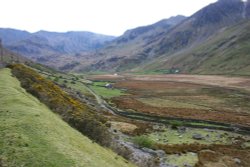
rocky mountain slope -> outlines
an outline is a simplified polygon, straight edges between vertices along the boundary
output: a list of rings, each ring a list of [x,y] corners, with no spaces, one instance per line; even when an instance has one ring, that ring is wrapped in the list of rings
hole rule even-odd
[[[154,43],[166,33],[168,32],[187,17],[178,15],[179,16],[171,17],[172,18],[162,20],[154,24],[140,27],[126,31],[123,35],[117,38],[103,48],[98,50],[97,52],[81,56],[83,60],[79,66],[75,70],[89,69],[100,70],[124,70],[132,68],[140,64],[143,64],[149,56],[155,56],[150,53],[152,48],[147,48],[148,45]]]
[[[115,40],[105,48],[92,55],[93,59],[90,66],[82,65],[82,68],[76,68],[76,70],[86,69],[95,70],[120,71],[140,71],[162,71],[167,72],[172,70],[170,69],[178,69],[177,72],[194,73],[213,73],[211,74],[222,73],[242,73],[234,71],[238,68],[248,69],[247,64],[243,63],[249,56],[249,45],[246,44],[249,42],[247,28],[249,23],[250,1],[244,2],[240,0],[219,0],[218,2],[211,4],[185,19],[174,26],[164,27],[165,31],[161,31],[151,36],[148,30],[151,26],[140,28],[127,32],[122,36]],[[213,57],[213,60],[217,67],[217,70],[211,71],[214,64],[211,64],[212,59],[207,62],[208,58]],[[233,62],[237,59],[240,59],[244,61],[234,64]],[[227,69],[225,64],[229,64],[226,66],[234,66],[228,71],[224,71]],[[232,52],[232,45],[239,51]],[[224,63],[225,68],[219,68],[219,66],[223,66]],[[211,51],[213,47],[217,47],[215,50]],[[202,69],[206,67],[206,71]],[[222,55],[223,58],[218,57]],[[144,35],[141,35],[143,31]],[[201,61],[203,65],[201,67]],[[224,45],[227,41],[228,43]]]
[[[15,34],[19,41],[13,42],[13,35],[7,35],[0,32],[0,38],[2,34],[4,43],[8,48],[12,50],[30,57],[39,62],[66,71],[74,71],[78,72],[89,71],[106,71],[110,72],[119,71],[147,73],[170,73],[174,72],[208,74],[227,74],[250,75],[249,66],[246,62],[249,56],[249,34],[247,30],[250,19],[250,0],[245,1],[239,0],[218,0],[218,1],[203,8],[195,13],[191,17],[177,16],[162,20],[154,24],[140,27],[126,31],[122,36],[116,38],[103,36],[100,37],[95,34],[72,32],[64,33],[53,33],[41,31],[34,34],[15,32],[8,30],[10,34]]]
[[[248,30],[250,29],[250,21],[243,21],[234,26],[219,31],[205,41],[198,45],[194,47],[187,48],[175,53],[168,56],[163,55],[157,59],[152,61],[149,63],[139,67],[135,71],[145,72],[146,71],[165,72],[169,73],[170,72],[178,71],[182,73],[205,74],[214,74],[245,75],[250,75],[250,65],[249,61],[250,57],[250,45],[249,47],[250,39],[250,34]]]

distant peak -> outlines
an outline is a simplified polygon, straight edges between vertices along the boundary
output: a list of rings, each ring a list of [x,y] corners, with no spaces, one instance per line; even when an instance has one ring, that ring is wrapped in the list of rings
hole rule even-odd
[[[163,23],[170,25],[175,25],[179,23],[186,18],[188,17],[181,15],[176,15],[178,16],[173,16],[169,18],[165,19],[163,19],[159,21],[156,23],[154,24],[163,24],[161,23],[165,24]]]
[[[235,2],[244,1],[242,0],[219,0],[219,2],[227,2],[225,3]]]

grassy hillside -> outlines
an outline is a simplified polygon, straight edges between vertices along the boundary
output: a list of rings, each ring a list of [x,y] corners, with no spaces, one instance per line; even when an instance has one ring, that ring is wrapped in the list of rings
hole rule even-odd
[[[62,167],[75,166],[96,167],[105,166],[103,167],[132,166],[131,164],[126,163],[124,159],[121,158],[109,150],[103,148],[96,144],[73,129],[52,112],[43,104],[31,95],[27,93],[24,89],[20,87],[20,83],[16,78],[12,77],[9,69],[2,69],[0,72],[0,139],[0,166],[41,166],[45,167],[47,166]]]
[[[8,66],[12,69],[12,74],[16,76],[21,83],[21,86],[27,90],[30,93],[36,97],[42,102],[48,106],[52,111],[60,115],[65,122],[69,123],[73,127],[77,129],[82,133],[90,138],[96,142],[100,143],[102,145],[109,146],[112,141],[112,134],[108,131],[108,127],[107,120],[100,114],[92,108],[70,95],[64,92],[62,89],[52,82],[46,79],[30,68],[24,65],[20,64],[16,64]]]
[[[249,31],[250,25],[250,21],[246,22],[243,22],[234,26],[230,27],[219,32],[201,44],[176,53],[172,55],[167,57],[164,55],[160,58],[153,61],[144,66],[137,69],[137,71],[164,71],[172,69],[177,69],[183,73],[206,74],[217,74],[240,75],[250,75],[250,66],[249,62],[250,54],[250,49],[249,40],[250,35]]]

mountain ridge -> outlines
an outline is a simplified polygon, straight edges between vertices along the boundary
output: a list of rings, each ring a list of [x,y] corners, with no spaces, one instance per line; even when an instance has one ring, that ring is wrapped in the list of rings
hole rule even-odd
[[[79,37],[80,35],[74,32],[69,32],[65,34],[74,33],[76,43],[68,39],[73,36],[61,37],[61,33],[51,33],[44,31],[37,32],[36,38],[29,38],[16,45],[9,46],[8,48],[14,51],[20,51],[26,55],[32,53],[30,56],[34,60],[61,70],[77,72],[94,71],[121,72],[142,72],[142,70],[159,71],[171,71],[178,68],[177,71],[186,73],[191,72],[198,72],[198,66],[200,66],[201,58],[194,56],[191,58],[190,54],[195,55],[200,55],[203,60],[208,60],[206,56],[212,54],[201,54],[199,48],[208,49],[210,47],[203,47],[204,43],[211,45],[210,48],[216,45],[222,49],[210,52],[216,54],[211,56],[220,55],[220,52],[225,53],[232,52],[230,47],[227,48],[221,44],[225,40],[222,34],[231,36],[231,32],[240,39],[245,34],[248,36],[246,31],[228,30],[235,28],[240,30],[241,26],[246,27],[250,18],[250,0],[245,1],[239,0],[219,0],[201,9],[189,17],[185,17],[180,15],[161,20],[151,25],[143,26],[128,30],[122,35],[105,42],[100,45],[94,42],[86,42],[83,37]],[[79,46],[80,43],[91,47],[86,50],[81,50]],[[222,41],[211,40],[211,38],[215,38],[217,33]],[[242,40],[238,40],[239,44],[245,45]],[[95,41],[95,37],[91,37],[92,41]],[[224,64],[220,59],[218,63]],[[68,42],[67,46],[62,42]],[[207,61],[202,61],[204,65]],[[242,48],[241,52],[246,50]],[[225,62],[229,59],[223,59]]]
[[[162,56],[157,59],[134,70],[137,71],[164,71],[164,69],[177,69],[183,73],[203,74],[228,75],[250,75],[250,66],[248,62],[249,57],[250,49],[248,44],[250,35],[247,31],[250,27],[250,21],[246,22],[243,22],[238,25],[226,28],[222,32],[218,32],[206,41],[196,47],[186,49],[175,53],[169,56]]]
[[[217,33],[223,33],[224,29],[234,27],[242,22],[247,22],[249,19],[248,13],[250,13],[250,1],[244,2],[240,0],[220,0],[215,3],[213,3],[203,8],[173,27],[157,36],[151,36],[149,41],[146,42],[145,45],[140,45],[139,49],[133,46],[123,52],[125,47],[118,43],[114,44],[115,40],[109,45],[113,47],[101,49],[98,54],[101,55],[98,62],[98,55],[96,60],[87,68],[83,66],[82,70],[92,70],[121,71],[135,71],[142,66],[149,63],[149,64],[153,65],[153,62],[163,60],[159,57],[165,57],[165,59],[177,59],[172,55],[177,55],[177,53],[181,53],[185,56],[185,52],[194,48],[198,48],[205,42],[209,41]],[[166,71],[176,67],[177,64],[169,64],[167,69],[160,69]],[[194,66],[189,62],[185,62],[185,58],[181,60],[187,65]],[[150,70],[159,70],[159,68],[151,66]],[[181,71],[187,72],[193,70],[186,70],[179,67]],[[243,36],[239,30],[236,35]],[[126,37],[126,32],[124,35],[118,38],[119,39]],[[242,17],[244,12],[246,13],[246,17]],[[223,48],[226,50],[231,48]],[[117,55],[116,49],[119,51]],[[196,62],[194,58],[192,62]],[[76,70],[81,70],[80,68]],[[141,68],[141,70],[146,68]]]
[[[18,53],[34,60],[40,62],[40,59],[45,60],[52,56],[59,56],[63,54],[75,54],[92,50],[94,50],[101,47],[108,42],[114,39],[114,37],[90,32],[83,31],[79,31],[57,32],[51,32],[42,30],[34,33],[30,33],[26,31],[19,30],[7,28],[8,29],[0,28],[0,37],[2,40],[4,46],[14,52]]]
[[[95,69],[99,70],[99,67],[103,66],[104,71],[106,66],[111,69],[116,68],[115,65],[116,62],[121,62],[124,66],[129,65],[128,61],[135,65],[143,63],[142,58],[143,60],[149,51],[150,53],[150,49],[144,49],[145,46],[151,43],[156,39],[163,34],[168,31],[186,18],[187,17],[178,15],[177,16],[162,20],[151,25],[139,27],[131,30],[126,31],[123,35],[115,39],[103,48],[100,49],[95,53],[90,54],[87,58],[91,57],[95,58],[90,66],[84,68],[84,70]],[[128,68],[133,67],[133,66],[128,66]],[[109,63],[106,64],[105,60]],[[120,70],[124,68],[122,66]],[[76,70],[81,70],[80,68]]]

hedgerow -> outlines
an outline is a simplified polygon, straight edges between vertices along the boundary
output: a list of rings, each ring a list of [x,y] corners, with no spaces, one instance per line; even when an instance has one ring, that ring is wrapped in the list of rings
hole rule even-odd
[[[26,91],[30,93],[39,99],[43,103],[47,105],[52,111],[58,114],[67,122],[73,127],[94,141],[102,145],[107,146],[110,144],[112,137],[111,133],[108,131],[108,127],[106,125],[106,119],[100,115],[95,111],[89,107],[73,97],[66,93],[59,87],[52,82],[46,79],[33,70],[28,67],[21,64],[15,64],[8,67],[12,69],[12,74],[20,80],[21,85]]]

